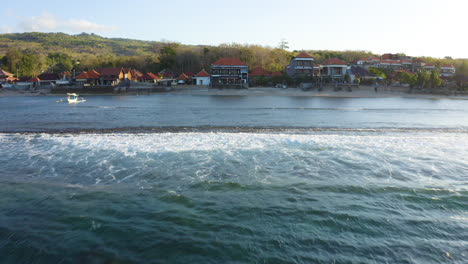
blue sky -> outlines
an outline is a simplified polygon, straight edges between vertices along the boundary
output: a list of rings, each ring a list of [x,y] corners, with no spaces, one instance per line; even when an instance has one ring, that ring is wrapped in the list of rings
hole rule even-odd
[[[464,0],[401,0],[383,1],[359,0],[281,1],[277,0],[263,1],[246,0],[226,1],[190,1],[186,0],[158,1],[75,1],[68,4],[59,4],[55,1],[26,1],[10,1],[0,12],[0,33],[37,31],[44,32],[64,32],[74,34],[82,32],[91,32],[107,37],[118,37],[147,40],[167,40],[176,41],[186,44],[201,44],[214,45],[233,42],[277,46],[282,37],[288,41],[291,50],[311,49],[316,50],[368,50],[376,53],[401,52],[414,56],[423,56],[468,58],[468,38],[466,34],[468,1]]]

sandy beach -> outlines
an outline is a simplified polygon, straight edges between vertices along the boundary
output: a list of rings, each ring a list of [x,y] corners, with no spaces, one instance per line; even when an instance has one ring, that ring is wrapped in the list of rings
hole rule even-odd
[[[191,86],[191,87],[178,86],[165,93],[174,94],[184,94],[202,96],[280,96],[303,97],[327,97],[350,98],[390,98],[394,97],[405,98],[417,98],[438,99],[442,98],[451,99],[468,100],[468,95],[448,95],[434,94],[412,93],[406,92],[407,88],[395,87],[387,87],[389,88],[379,87],[377,93],[372,86],[361,86],[350,91],[344,90],[334,91],[333,87],[326,87],[321,91],[314,89],[305,91],[299,88],[289,88],[285,89],[269,87],[257,87],[246,89],[213,89],[204,87],[200,88]],[[51,94],[49,89],[40,89],[34,92],[9,90],[5,89],[0,89],[0,97],[17,96],[40,96],[55,95],[60,96],[60,94]],[[129,95],[144,95],[149,92],[135,90],[124,94]],[[83,96],[96,95],[113,95],[111,94],[93,94],[79,93]]]

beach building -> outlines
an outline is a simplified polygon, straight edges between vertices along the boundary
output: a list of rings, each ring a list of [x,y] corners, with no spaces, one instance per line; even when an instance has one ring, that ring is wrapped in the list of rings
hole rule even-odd
[[[375,79],[375,76],[371,73],[365,68],[360,66],[351,66],[350,71],[350,79],[352,83],[356,79],[364,80],[369,79]]]
[[[237,88],[248,88],[248,65],[237,58],[222,58],[214,62],[211,66],[211,87]]]
[[[91,85],[93,86],[102,84],[102,77],[98,72],[94,70],[89,70],[91,71],[84,72],[75,77],[75,81],[79,83],[80,85],[87,86]]]
[[[110,67],[106,68],[102,68],[94,70],[102,76],[103,85],[111,85],[113,86],[119,84],[121,80],[122,81],[125,80],[125,74],[123,68],[112,68]]]
[[[53,73],[43,73],[36,77],[39,79],[37,85],[42,86],[55,85],[57,81],[61,80],[59,74]]]
[[[122,68],[124,75],[123,80],[127,81],[128,79],[129,81],[132,80],[133,76],[132,73],[133,73],[131,69],[129,68]]]
[[[37,77],[35,77],[30,79],[27,82],[31,83],[31,86],[29,87],[38,87],[40,85],[40,81],[42,81]]]
[[[189,79],[189,77],[184,73],[182,73],[182,75],[181,73],[177,79],[178,83],[181,84],[186,84]]]
[[[251,73],[249,73],[249,84],[252,85],[266,85],[272,77],[270,73],[261,67],[255,67]]]
[[[256,67],[249,75],[250,78],[254,78],[267,77],[271,77],[271,74],[267,71],[261,67]]]
[[[367,65],[371,66],[380,62],[380,58],[373,56],[372,57],[364,58],[360,59],[356,61],[356,65],[362,66],[366,66]]]
[[[442,77],[454,77],[456,74],[456,70],[454,66],[450,64],[443,64],[440,68],[440,72],[439,76]]]
[[[211,77],[209,73],[204,69],[202,69],[199,73],[194,76],[195,82],[196,80],[196,85],[210,85],[210,81]]]
[[[289,76],[293,77],[298,75],[307,76],[313,76],[314,72],[314,66],[313,61],[314,63],[314,58],[310,55],[305,52],[301,52],[290,60],[290,64],[286,66],[286,72]]]
[[[424,59],[421,58],[417,58],[413,60],[412,66],[411,70],[414,72],[417,72],[419,70],[424,69],[422,68],[426,65]]]
[[[8,72],[1,69],[0,70],[0,83],[3,83],[12,82],[17,80],[18,79],[14,77],[14,74]]]
[[[376,68],[377,67],[388,69],[397,69],[401,68],[402,64],[401,64],[400,60],[381,60],[380,62],[376,64]]]
[[[337,58],[332,58],[325,61],[322,66],[321,76],[328,76],[333,80],[337,80],[342,81],[346,73],[348,65],[343,61]]]
[[[161,79],[160,77],[150,72],[144,74],[140,77],[138,77],[138,81],[140,82],[153,83],[157,83],[159,79]]]
[[[132,80],[136,81],[135,82],[139,80],[139,78],[140,78],[145,74],[143,74],[137,70],[133,69],[132,71],[131,69]]]
[[[424,65],[423,69],[430,72],[431,71],[437,70],[436,69],[436,65],[435,63],[432,63]]]
[[[402,68],[410,70],[412,69],[412,66],[413,62],[411,60],[407,59],[402,59],[401,61],[400,59],[401,66]]]

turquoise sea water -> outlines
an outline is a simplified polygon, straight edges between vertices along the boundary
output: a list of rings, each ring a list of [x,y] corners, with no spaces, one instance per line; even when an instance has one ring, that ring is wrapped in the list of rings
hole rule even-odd
[[[0,98],[0,223],[0,262],[5,263],[466,263],[468,259],[468,102],[455,100],[307,98],[283,97],[199,97],[180,95],[155,95],[142,97],[89,97],[86,103],[77,105],[55,104],[56,97],[36,97]]]

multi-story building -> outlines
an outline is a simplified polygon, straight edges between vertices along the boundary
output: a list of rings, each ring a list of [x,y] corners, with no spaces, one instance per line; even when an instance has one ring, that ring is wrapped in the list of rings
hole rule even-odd
[[[211,66],[211,87],[242,88],[248,88],[248,65],[237,58],[222,58],[214,62]]]
[[[343,80],[347,70],[347,64],[343,61],[337,58],[333,58],[327,60],[323,63],[321,76],[328,76],[333,80]]]
[[[456,75],[456,70],[454,66],[450,64],[443,64],[440,68],[440,72],[439,76],[442,77],[452,77]]]
[[[295,76],[299,75],[306,76],[313,76],[314,74],[314,70],[313,66],[314,58],[305,52],[301,52],[296,56],[291,58],[290,64],[286,66],[286,73],[290,76]]]

